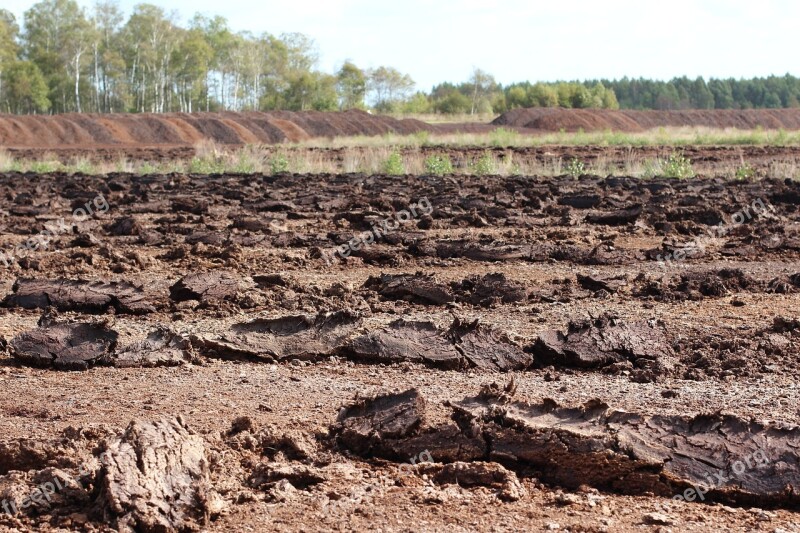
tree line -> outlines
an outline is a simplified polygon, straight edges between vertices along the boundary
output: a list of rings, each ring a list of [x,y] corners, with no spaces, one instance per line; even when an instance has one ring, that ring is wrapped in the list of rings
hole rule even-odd
[[[691,108],[709,109],[797,107],[800,100],[800,80],[790,75],[746,80],[687,78],[659,81],[641,79],[601,80],[500,85],[489,73],[475,68],[468,80],[458,84],[441,83],[428,92],[418,91],[412,77],[388,65],[364,70],[348,60],[332,74],[318,69],[318,53],[313,39],[298,33],[277,35],[233,31],[224,17],[208,17],[198,14],[181,26],[176,15],[152,4],[138,4],[127,18],[114,0],[100,0],[89,12],[72,0],[43,0],[26,11],[20,24],[8,10],[0,9],[0,112],[16,113],[217,111],[224,110],[329,110],[357,108],[400,113],[499,113],[518,107],[555,106],[574,108],[680,109]]]

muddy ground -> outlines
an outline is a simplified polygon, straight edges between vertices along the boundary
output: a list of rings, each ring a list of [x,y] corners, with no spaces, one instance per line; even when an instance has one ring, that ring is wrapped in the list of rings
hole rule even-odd
[[[255,531],[315,530],[451,531],[799,531],[798,378],[800,363],[800,190],[799,182],[598,178],[315,176],[33,176],[0,174],[0,352],[0,507],[0,527],[10,530]]]

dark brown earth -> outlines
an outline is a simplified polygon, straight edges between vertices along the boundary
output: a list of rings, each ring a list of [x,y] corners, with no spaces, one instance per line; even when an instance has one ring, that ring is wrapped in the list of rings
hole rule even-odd
[[[674,111],[538,108],[516,109],[505,113],[493,121],[491,125],[517,127],[540,131],[556,132],[561,131],[575,132],[581,130],[586,132],[605,131],[639,132],[664,127],[682,127],[735,128],[745,130],[756,128],[794,130],[800,129],[800,109],[716,110],[680,110]]]
[[[765,180],[510,177],[262,176],[2,175],[0,181],[0,424],[0,509],[0,527],[10,530],[259,531],[311,530],[462,531],[509,530],[636,531],[798,531],[798,445],[797,431],[800,358],[800,186],[797,181]],[[25,250],[18,247],[63,218],[45,248]],[[345,258],[328,252],[371,230],[375,243],[358,245]],[[72,213],[89,202],[109,208],[80,219]],[[413,204],[432,207],[407,221],[399,215]]]
[[[0,115],[0,146],[37,148],[104,147],[192,146],[204,139],[225,145],[295,142],[317,137],[331,137],[353,135],[380,135],[388,133],[408,134],[433,130],[431,126],[416,120],[398,120],[384,116],[374,116],[364,111],[353,110],[339,113],[277,111],[268,113],[253,112],[134,114],[71,114],[34,116],[28,115]]]

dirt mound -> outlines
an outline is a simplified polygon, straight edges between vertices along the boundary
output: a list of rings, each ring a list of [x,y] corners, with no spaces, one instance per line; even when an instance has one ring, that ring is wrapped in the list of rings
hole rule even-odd
[[[563,334],[555,329],[542,332],[531,349],[538,365],[550,365],[583,368],[597,368],[615,364],[630,364],[635,368],[643,370],[640,380],[651,381],[658,375],[669,371],[674,364],[672,350],[666,340],[664,328],[657,324],[643,321],[629,324],[607,314],[596,319],[570,322],[567,333]]]
[[[407,321],[400,318],[385,328],[357,337],[342,348],[341,352],[345,357],[359,361],[376,363],[413,362],[449,370],[471,368],[499,371],[524,370],[530,366],[532,359],[509,340],[505,334],[478,321],[466,322],[456,319],[448,330],[444,331],[431,322]]]
[[[495,119],[492,124],[496,126],[508,126],[548,132],[566,131],[571,132],[582,130],[587,132],[608,130],[628,132],[636,132],[663,127],[679,127],[686,126],[695,127],[752,129],[756,128],[796,130],[800,128],[800,109],[718,110],[682,110],[678,111],[575,109],[551,108],[514,109]]]
[[[112,308],[119,313],[141,314],[154,312],[155,308],[147,301],[146,296],[141,288],[125,282],[106,282],[61,279],[49,280],[18,279],[13,287],[14,293],[6,297],[0,305],[11,307],[20,307],[28,309],[54,307],[60,311],[78,311],[97,314],[105,313]]]
[[[510,401],[515,389],[513,382],[503,392],[495,385],[485,387],[478,396],[447,404],[453,409],[453,423],[426,426],[426,400],[414,389],[398,394],[384,394],[362,399],[342,409],[331,431],[340,446],[367,457],[376,456],[392,460],[407,456],[407,450],[424,448],[433,461],[450,462],[454,445],[458,442],[462,462],[496,461],[519,473],[535,474],[544,482],[571,488],[587,485],[601,490],[639,495],[646,491],[663,496],[686,494],[686,500],[711,501],[748,505],[797,507],[797,496],[786,487],[797,486],[799,461],[792,450],[797,446],[798,430],[794,427],[772,423],[764,423],[719,413],[692,417],[659,415],[647,416],[613,409],[601,401],[591,400],[576,408],[563,407],[548,399],[536,404]],[[493,474],[476,485],[508,484],[508,473],[497,480]],[[421,471],[441,468],[426,464]]]
[[[342,341],[360,322],[359,318],[347,312],[340,312],[329,314],[321,313],[314,317],[301,315],[284,317],[273,319],[257,319],[250,322],[233,325],[230,331],[222,336],[200,335],[192,337],[193,343],[203,355],[227,358],[273,361],[296,359],[313,359],[333,354]]]
[[[292,142],[318,137],[366,135],[380,135],[388,133],[410,134],[422,131],[432,131],[434,127],[417,120],[399,120],[389,117],[372,115],[362,111],[350,110],[343,112],[255,112],[136,114],[70,114],[47,116],[24,116],[0,115],[0,146],[9,147],[44,148],[86,147],[191,146],[202,140],[209,140],[222,144],[234,145],[249,144],[273,144],[287,141]]]
[[[216,505],[217,495],[211,487],[210,468],[203,439],[189,430],[179,416],[176,420],[163,420],[155,422],[132,422],[122,437],[111,444],[105,454],[107,458],[99,475],[100,494],[99,501],[105,516],[114,519],[114,525],[121,531],[189,531],[198,530],[207,523]]]
[[[74,324],[49,324],[15,337],[10,344],[11,352],[20,363],[43,368],[52,367],[63,370],[84,370],[98,363],[112,352],[117,342],[118,334],[101,324],[76,323]]]

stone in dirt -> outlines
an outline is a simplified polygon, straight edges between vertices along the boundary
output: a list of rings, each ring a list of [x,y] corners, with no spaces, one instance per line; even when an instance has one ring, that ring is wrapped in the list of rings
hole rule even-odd
[[[577,280],[581,287],[587,290],[594,291],[605,291],[612,294],[622,291],[627,286],[628,281],[626,276],[606,276],[598,274],[588,275],[576,274]]]
[[[453,296],[446,286],[436,281],[432,275],[425,275],[421,273],[409,274],[392,275],[382,274],[378,277],[372,276],[364,283],[364,288],[374,290],[383,297],[392,300],[403,300],[426,305],[443,305],[454,300]]]
[[[117,313],[140,314],[155,312],[155,309],[142,288],[126,282],[110,282],[60,279],[52,280],[18,279],[13,286],[13,292],[4,299],[2,305],[8,307],[20,307],[28,309],[54,307],[60,311],[77,311],[89,313],[104,313],[113,308]]]
[[[481,242],[465,240],[447,241],[435,242],[435,255],[442,259],[462,257],[476,261],[506,261],[528,259],[531,255],[531,247],[526,245],[505,245],[500,243],[490,242],[485,243]]]
[[[41,470],[31,470],[26,472],[16,471],[0,477],[0,501],[5,507],[0,509],[0,517],[5,511],[14,516],[26,515],[34,516],[50,513],[57,509],[60,514],[69,514],[65,507],[70,507],[74,510],[83,510],[89,507],[91,494],[78,480],[76,474],[52,467]]]
[[[465,487],[483,486],[497,489],[499,498],[508,501],[516,501],[525,496],[526,492],[514,471],[508,470],[500,464],[491,462],[476,461],[474,462],[456,462],[448,464],[428,463],[421,463],[417,465],[417,473],[421,475],[428,475],[436,484],[455,484]]]
[[[196,300],[203,303],[216,302],[233,299],[240,292],[252,287],[252,284],[237,274],[222,270],[190,274],[177,281],[170,289],[170,296],[173,301],[178,302]]]
[[[331,431],[340,445],[359,454],[368,455],[375,451],[384,450],[386,441],[393,441],[414,435],[425,421],[425,412],[426,402],[416,389],[411,389],[401,393],[393,393],[360,399],[342,409],[336,422]]]
[[[643,415],[615,410],[599,400],[591,400],[578,407],[563,407],[549,399],[535,404],[513,401],[514,383],[502,390],[498,386],[484,387],[479,395],[448,404],[453,410],[453,423],[425,426],[424,400],[416,390],[376,396],[342,409],[331,430],[339,445],[365,457],[379,457],[403,463],[423,449],[436,461],[454,461],[454,465],[417,464],[418,472],[432,476],[435,482],[500,486],[511,500],[522,494],[512,475],[486,461],[496,462],[516,472],[532,475],[547,483],[571,489],[587,486],[611,492],[639,495],[646,492],[667,497],[689,493],[688,501],[717,502],[747,506],[800,508],[800,498],[792,488],[800,485],[800,457],[795,453],[800,445],[800,427],[771,422],[759,422],[721,413],[693,415]],[[454,460],[453,448],[467,442],[471,451]]]
[[[258,443],[263,454],[274,460],[278,459],[282,457],[289,460],[304,462],[310,462],[318,457],[317,445],[315,440],[309,435],[302,431],[269,426],[265,428],[257,433]]]
[[[586,222],[591,224],[615,226],[631,224],[635,223],[641,215],[643,210],[641,206],[635,206],[630,208],[613,211],[601,212],[590,214],[586,216]]]
[[[416,457],[422,449],[429,451],[435,461],[444,463],[460,461],[473,461],[480,460],[486,457],[489,449],[487,442],[478,435],[465,434],[455,423],[448,423],[441,426],[422,428],[416,434],[398,439],[385,439],[380,446],[372,451],[375,455],[386,458],[398,458],[405,461],[409,458]]]
[[[303,489],[327,481],[327,476],[319,469],[312,466],[297,464],[288,464],[260,463],[253,470],[248,480],[249,485],[258,489],[268,489],[273,487],[282,480],[287,480],[294,488]]]
[[[504,333],[487,325],[481,324],[478,319],[471,322],[465,322],[456,318],[447,335],[454,341],[456,349],[468,361],[469,366],[481,369],[499,371],[525,370],[532,364],[533,358],[511,342]]]
[[[150,333],[146,339],[122,349],[111,356],[109,362],[119,368],[177,366],[193,361],[191,344],[188,339],[181,336],[164,327],[159,327],[158,329]]]
[[[681,274],[676,287],[674,288],[675,292],[685,293],[691,298],[697,298],[697,293],[703,296],[714,297],[722,297],[732,293],[744,291],[758,286],[758,282],[739,269],[733,268],[722,268],[724,269],[700,272],[692,272]]]
[[[0,442],[0,476],[4,475],[11,471],[26,471],[33,470],[47,466],[66,468],[77,466],[77,460],[78,451],[72,444],[65,439],[49,442],[23,438]]]
[[[138,236],[144,229],[138,221],[133,217],[120,217],[112,223],[105,225],[104,228],[110,235],[119,236]]]
[[[478,320],[469,323],[456,319],[448,330],[443,330],[430,321],[408,321],[401,319],[391,323],[386,327],[355,338],[343,346],[339,353],[350,359],[372,363],[392,363],[404,361],[425,364],[432,367],[451,370],[474,368],[499,371],[521,370],[530,366],[532,358],[508,339],[505,334],[487,325],[480,324]]]
[[[640,494],[647,492],[670,497],[692,488],[694,494],[689,501],[715,501],[745,505],[798,507],[800,499],[789,487],[796,487],[800,481],[800,459],[795,452],[800,442],[800,428],[759,422],[719,413],[693,416],[662,415],[646,416],[615,410],[595,399],[577,408],[561,407],[550,399],[536,405],[519,402],[501,404],[486,398],[475,397],[451,404],[455,411],[454,418],[465,431],[476,432],[492,444],[489,459],[524,470],[532,469],[543,481],[574,489],[583,485],[626,494]]]
[[[150,532],[199,530],[208,523],[210,517],[220,511],[221,503],[211,486],[209,465],[203,440],[188,429],[183,421],[179,418],[154,422],[132,422],[121,438],[111,443],[106,450],[98,480],[100,492],[97,502],[105,518],[112,520],[113,526],[121,531],[143,531]]]
[[[598,318],[570,322],[566,334],[556,330],[542,332],[529,350],[533,355],[535,363],[542,367],[553,365],[558,367],[599,368],[617,363],[630,362],[635,368],[650,371],[656,374],[670,373],[675,364],[675,359],[673,351],[667,340],[665,328],[661,324],[654,321],[645,321],[628,322],[621,320],[610,314],[605,314]]]
[[[530,292],[520,283],[509,280],[501,273],[491,273],[483,276],[474,275],[451,285],[459,300],[474,305],[488,307],[496,303],[508,303],[521,302],[527,300]]]
[[[10,342],[11,354],[22,364],[44,368],[54,368],[60,370],[85,370],[98,364],[102,364],[111,354],[116,346],[119,334],[104,324],[80,323],[55,323],[41,326],[37,329],[20,334]]]
[[[331,314],[322,313],[313,317],[303,315],[282,317],[273,319],[257,319],[250,322],[236,324],[226,333],[221,336],[215,335],[194,335],[191,339],[194,346],[203,354],[216,357],[262,361],[279,361],[289,359],[314,360],[332,355],[356,327],[360,324],[361,320],[358,316],[347,311],[339,311]]]
[[[372,363],[391,363],[405,361],[419,363],[443,369],[459,369],[466,366],[466,362],[453,343],[446,337],[445,333],[432,322],[410,321],[400,319],[379,330],[360,336],[347,343],[342,350],[343,354],[350,359]]]

